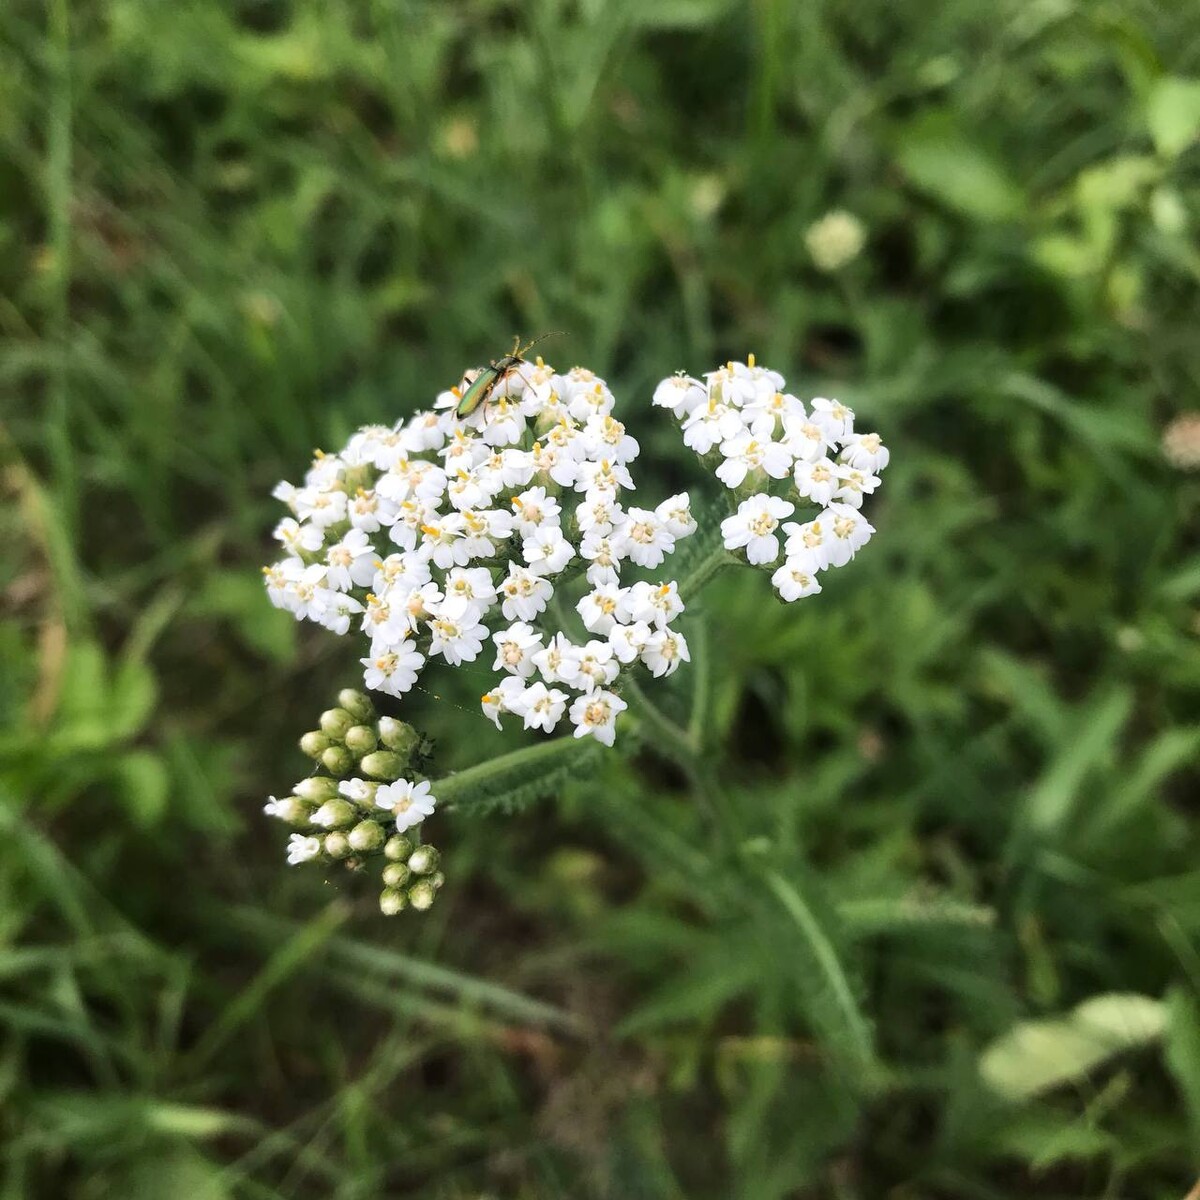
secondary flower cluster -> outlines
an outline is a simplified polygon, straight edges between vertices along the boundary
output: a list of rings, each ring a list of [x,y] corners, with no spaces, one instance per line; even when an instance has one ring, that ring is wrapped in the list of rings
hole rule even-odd
[[[780,553],[779,530],[785,535],[784,560],[771,577],[779,596],[789,602],[820,592],[819,572],[846,564],[875,532],[860,511],[865,496],[875,492],[890,455],[877,433],[855,433],[853,411],[836,401],[817,397],[807,405],[786,391],[783,375],[756,365],[752,355],[747,363],[731,362],[698,380],[682,373],[663,379],[654,393],[654,404],[671,410],[681,425],[685,443],[714,468],[717,478],[740,499],[736,512],[721,523],[725,547],[742,552],[753,566],[777,563]],[[785,522],[802,502],[821,509],[805,523]]]
[[[624,564],[654,570],[695,527],[686,492],[650,509],[621,504],[639,444],[612,415],[614,397],[605,382],[583,367],[559,374],[539,359],[502,372],[486,403],[460,418],[462,386],[440,394],[433,407],[397,424],[363,427],[338,454],[318,454],[300,486],[282,482],[273,493],[292,510],[275,530],[286,556],[264,571],[272,603],[341,634],[361,629],[370,646],[362,662],[366,687],[398,697],[412,688],[428,659],[439,656],[452,665],[474,662],[494,644],[493,669],[505,674],[482,698],[483,712],[498,723],[505,712],[520,717],[526,727],[551,732],[566,714],[577,737],[590,736],[612,745],[616,715],[626,706],[611,687],[622,666],[640,660],[656,675],[668,674],[689,657],[685,640],[670,624],[684,609],[674,582],[620,584]],[[582,644],[540,627],[561,583],[583,575],[591,589],[576,606],[591,638]]]
[[[319,728],[302,736],[299,747],[317,764],[317,772],[298,782],[287,797],[270,797],[263,811],[293,827],[287,854],[289,864],[342,862],[351,869],[360,870],[368,859],[383,857],[381,908],[389,916],[407,907],[428,910],[444,880],[438,868],[439,854],[431,844],[416,845],[406,834],[434,812],[436,801],[429,784],[416,769],[424,763],[427,746],[410,724],[377,715],[368,697],[354,689],[345,689],[338,695],[338,705],[322,714]]]

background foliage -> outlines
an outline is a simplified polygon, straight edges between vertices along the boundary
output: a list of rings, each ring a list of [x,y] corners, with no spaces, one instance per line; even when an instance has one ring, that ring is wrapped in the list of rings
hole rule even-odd
[[[0,389],[4,404],[0,654],[0,1194],[6,1197],[875,1197],[1181,1197],[1200,1171],[1200,880],[1196,853],[1197,483],[1162,460],[1160,430],[1197,396],[1200,15],[1187,3],[650,0],[429,3],[334,0],[8,0],[0,10]],[[652,749],[600,759],[590,775],[520,815],[442,823],[452,880],[431,914],[383,921],[372,889],[282,866],[282,834],[259,815],[262,798],[304,772],[292,740],[351,675],[347,649],[268,610],[257,575],[277,512],[268,487],[358,424],[409,412],[520,331],[571,330],[553,352],[602,371],[642,441],[646,488],[703,485],[666,415],[647,409],[653,380],[753,350],[804,393],[846,399],[894,448],[872,547],[817,598],[784,609],[761,576],[731,575],[698,604],[719,666],[701,731],[713,770],[687,773]],[[414,697],[449,769],[506,744],[454,707],[475,689],[448,679],[445,700]],[[869,234],[862,256],[834,276],[815,270],[803,235],[831,207],[856,213]],[[703,801],[720,787],[731,819],[714,826]]]

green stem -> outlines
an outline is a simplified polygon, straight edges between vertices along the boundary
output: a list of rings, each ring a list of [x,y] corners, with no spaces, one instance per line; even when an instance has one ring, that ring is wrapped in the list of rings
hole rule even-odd
[[[733,565],[737,561],[725,548],[723,544],[719,544],[694,566],[678,584],[679,592],[686,600],[698,592],[724,568]]]

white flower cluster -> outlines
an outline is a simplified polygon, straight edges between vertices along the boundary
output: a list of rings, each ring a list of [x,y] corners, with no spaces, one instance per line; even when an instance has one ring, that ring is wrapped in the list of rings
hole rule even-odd
[[[846,564],[875,532],[860,511],[865,496],[875,492],[890,455],[877,433],[855,433],[853,411],[836,401],[817,397],[807,405],[786,391],[783,375],[756,365],[752,355],[747,363],[732,362],[704,376],[703,382],[682,373],[663,379],[654,393],[654,404],[671,410],[682,426],[684,442],[703,458],[716,460],[715,474],[726,487],[746,497],[720,527],[727,549],[744,551],[750,565],[774,564],[780,556],[779,529],[786,535],[783,561],[771,578],[780,596],[788,602],[820,592],[819,572]],[[821,509],[806,523],[784,522],[802,501]]]
[[[689,657],[686,642],[670,623],[685,607],[673,582],[620,584],[622,566],[656,569],[696,527],[685,492],[649,510],[620,503],[640,446],[613,415],[614,397],[605,382],[581,367],[560,375],[539,358],[503,372],[486,403],[460,419],[461,388],[441,393],[433,407],[396,425],[363,427],[338,454],[318,454],[300,487],[282,482],[274,492],[293,512],[274,530],[286,556],[264,571],[272,603],[342,634],[359,627],[370,642],[362,662],[366,687],[399,697],[413,687],[428,658],[439,656],[452,665],[475,662],[490,640],[502,678],[482,699],[484,713],[497,722],[505,712],[549,733],[567,713],[578,737],[591,736],[611,745],[615,717],[627,706],[610,688],[622,666],[639,660],[656,675],[667,675]],[[583,574],[591,589],[576,606],[591,639],[580,645],[540,627],[559,585]]]

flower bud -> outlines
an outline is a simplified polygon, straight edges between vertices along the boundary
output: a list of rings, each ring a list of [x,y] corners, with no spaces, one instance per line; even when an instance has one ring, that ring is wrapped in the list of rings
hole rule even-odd
[[[440,857],[439,852],[431,845],[421,845],[414,850],[408,860],[408,865],[415,874],[422,875],[432,874],[437,868]]]
[[[301,751],[307,756],[315,760],[320,758],[321,754],[330,746],[329,738],[322,731],[310,731],[301,738],[299,744]]]
[[[377,779],[388,781],[394,781],[400,778],[406,765],[406,760],[396,753],[386,751],[375,751],[366,755],[361,761],[361,768],[364,773]]]
[[[347,836],[341,831],[335,831],[323,837],[323,850],[331,857],[337,859],[345,858],[352,850]]]
[[[403,892],[388,888],[383,891],[380,896],[380,908],[384,915],[395,915],[402,911],[408,904],[408,899]]]
[[[346,749],[356,755],[363,755],[375,750],[378,744],[377,738],[374,731],[368,725],[356,725],[347,731],[345,738]]]
[[[316,825],[326,828],[346,827],[355,821],[358,815],[353,805],[341,798],[329,800],[312,815],[311,822]]]
[[[391,888],[400,888],[410,879],[412,873],[408,866],[400,862],[392,862],[385,867],[381,876],[384,884]]]
[[[297,796],[293,795],[276,802],[270,814],[290,825],[296,826],[308,824],[311,805],[308,805]]]
[[[343,708],[333,708],[322,713],[319,721],[320,729],[331,739],[337,741],[342,739],[347,731],[355,724],[355,720],[349,712]]]
[[[370,724],[375,718],[374,707],[370,700],[363,692],[348,687],[339,692],[337,699],[339,706],[350,714],[357,723]]]
[[[413,844],[410,839],[396,834],[389,839],[384,846],[384,854],[390,861],[405,861],[413,851]]]
[[[407,757],[416,749],[420,741],[420,736],[414,728],[405,722],[389,717],[381,717],[378,723],[379,739],[386,748]]]
[[[426,911],[431,907],[436,896],[436,890],[428,880],[421,880],[408,891],[408,899],[413,908],[419,911]]]
[[[302,799],[314,803],[319,803],[338,797],[338,786],[336,780],[323,776],[310,776],[296,785],[294,789],[295,794]]]
[[[439,871],[429,877],[428,882],[435,890],[440,890],[445,882],[445,877],[443,873]]]
[[[343,746],[337,745],[332,745],[323,752],[320,762],[332,775],[341,776],[346,775],[352,768],[354,764],[354,758],[350,751]]]
[[[377,850],[383,845],[385,838],[384,829],[374,820],[363,820],[353,827],[348,836],[349,844],[355,851],[368,852]]]

